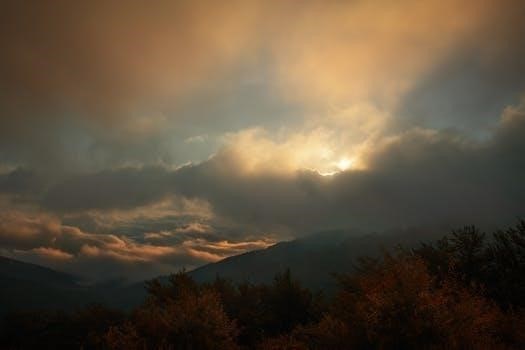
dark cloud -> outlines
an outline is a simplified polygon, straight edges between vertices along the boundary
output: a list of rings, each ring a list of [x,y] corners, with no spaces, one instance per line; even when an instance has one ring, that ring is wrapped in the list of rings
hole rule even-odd
[[[487,128],[493,127],[497,123],[499,111],[517,99],[525,89],[525,47],[522,43],[525,35],[525,23],[522,19],[525,15],[525,4],[522,0],[491,4],[489,19],[482,25],[482,34],[471,37],[468,41],[457,47],[455,53],[424,73],[403,97],[395,113],[397,117],[392,128],[399,130],[409,127],[418,126],[434,128],[461,128],[464,132],[475,133],[486,133]]]
[[[413,129],[381,142],[370,152],[367,169],[346,171],[332,176],[322,176],[312,171],[300,171],[286,174],[261,172],[249,174],[241,172],[234,153],[225,150],[203,163],[170,170],[162,167],[128,168],[72,177],[51,187],[44,195],[41,204],[45,209],[65,212],[79,212],[90,209],[99,210],[121,209],[126,210],[150,204],[173,195],[203,200],[209,203],[215,215],[258,230],[278,230],[286,227],[299,233],[324,228],[347,226],[367,228],[383,228],[395,226],[448,223],[481,222],[489,224],[510,220],[523,214],[525,163],[522,154],[525,149],[525,115],[522,106],[506,109],[499,126],[487,141],[475,141],[458,132]],[[16,172],[6,176],[16,178]],[[12,186],[16,188],[17,181],[12,181]]]
[[[413,129],[382,141],[369,153],[367,169],[346,171],[330,176],[322,176],[313,171],[298,171],[290,173],[257,172],[249,174],[239,170],[239,161],[229,147],[205,162],[172,170],[162,167],[127,168],[73,176],[47,187],[42,196],[36,196],[34,206],[40,206],[39,212],[5,210],[0,221],[0,245],[6,254],[27,260],[78,271],[95,279],[117,277],[125,269],[133,279],[145,278],[185,267],[189,268],[251,249],[263,247],[273,241],[328,228],[351,227],[367,231],[403,227],[423,227],[450,226],[474,223],[488,227],[509,222],[524,215],[525,190],[522,185],[525,174],[525,113],[523,104],[505,109],[498,127],[486,141],[474,140],[459,132]],[[17,169],[2,176],[2,191],[9,193],[22,192],[27,184],[33,183],[34,174],[27,170]],[[75,215],[86,215],[96,221],[110,220],[99,232],[93,233],[75,224]],[[203,215],[196,209],[188,211],[192,201],[211,204],[212,216]],[[164,207],[158,204],[171,196],[190,203],[185,206],[167,202],[168,208],[177,207],[174,213],[162,211]],[[71,223],[67,225],[57,214],[37,214],[42,211],[59,213]],[[148,218],[149,212],[157,214]],[[139,215],[133,214],[139,208]]]
[[[461,129],[472,134],[486,133],[487,129],[494,126],[498,121],[497,117],[500,111],[518,98],[525,89],[525,80],[521,77],[525,76],[525,49],[519,47],[507,51],[504,57],[498,56],[493,59],[499,62],[485,62],[478,51],[472,50],[468,52],[454,57],[438,67],[417,83],[403,99],[395,113],[398,118],[392,121],[392,129],[401,130],[416,126],[436,128],[441,129],[452,128]],[[525,35],[525,25],[520,36]]]
[[[87,3],[53,0],[42,2],[3,1],[0,20],[0,250],[29,260],[51,262],[91,274],[117,274],[131,265],[140,277],[192,266],[264,245],[269,241],[340,226],[382,231],[390,227],[506,223],[523,214],[525,166],[525,106],[507,108],[525,88],[524,1],[431,1],[369,2],[310,1],[306,2],[218,1],[93,1]],[[356,168],[323,177],[317,172],[337,168],[341,159],[349,163],[357,158]]]
[[[158,167],[148,167],[144,168],[128,168],[102,172],[89,175],[79,175],[71,177],[64,181],[51,187],[43,199],[43,205],[49,209],[63,211],[74,211],[91,209],[132,208],[157,201],[170,194],[170,190],[173,186],[170,172],[164,168]]]
[[[181,141],[193,135],[174,133],[167,135],[161,131],[169,128],[172,132],[179,124],[177,115],[169,114],[178,100],[190,94],[202,84],[211,84],[231,68],[250,41],[246,40],[255,9],[250,4],[235,0],[222,4],[206,0],[196,2],[172,1],[159,1],[153,4],[138,0],[127,1],[125,5],[118,1],[92,1],[88,4],[59,0],[41,2],[3,1],[0,16],[0,77],[0,163],[29,165],[58,172],[71,171],[95,171],[128,161],[152,163],[161,159],[179,162],[193,159],[194,155],[178,157],[168,150],[173,147],[172,137],[179,137]]]
[[[492,224],[508,221],[523,215],[523,203],[525,196],[522,180],[525,175],[525,164],[521,153],[525,150],[525,115],[522,109],[507,109],[497,130],[489,141],[475,142],[459,133],[418,129],[405,132],[377,147],[370,156],[368,169],[344,172],[330,177],[322,177],[315,173],[300,172],[293,176],[284,176],[257,174],[246,176],[235,171],[225,154],[220,154],[208,162],[196,166],[183,168],[175,174],[180,193],[184,195],[206,198],[217,213],[251,225],[267,227],[290,226],[302,232],[337,226],[350,226],[366,228],[383,228],[391,226],[449,224],[469,222]]]
[[[44,190],[45,181],[33,171],[25,168],[18,168],[14,170],[0,175],[0,193],[20,195],[36,195],[40,193]]]

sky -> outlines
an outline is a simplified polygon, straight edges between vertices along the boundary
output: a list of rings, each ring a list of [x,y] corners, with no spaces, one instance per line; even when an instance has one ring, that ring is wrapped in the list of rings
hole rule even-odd
[[[206,1],[50,1],[28,2],[4,0],[0,18],[0,254],[73,273],[91,281],[115,279],[139,280],[220,260],[225,257],[329,229],[357,229],[365,233],[417,227],[449,228],[474,223],[486,228],[510,224],[525,214],[525,2],[517,0],[439,1],[246,0]]]

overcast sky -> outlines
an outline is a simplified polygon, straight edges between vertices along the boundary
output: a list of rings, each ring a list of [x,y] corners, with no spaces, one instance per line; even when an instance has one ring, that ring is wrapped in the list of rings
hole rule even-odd
[[[122,277],[137,280],[202,264],[324,229],[353,228],[368,232],[411,227],[446,227],[475,223],[487,228],[511,223],[525,215],[525,2],[517,0],[457,1],[315,1],[91,1],[3,1],[0,18],[0,254],[61,269],[96,280]]]

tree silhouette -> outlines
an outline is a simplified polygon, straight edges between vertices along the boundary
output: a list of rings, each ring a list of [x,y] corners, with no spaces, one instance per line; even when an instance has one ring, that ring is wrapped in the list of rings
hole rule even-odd
[[[127,349],[131,348],[146,349],[237,349],[235,340],[237,330],[234,322],[230,320],[224,311],[218,295],[212,290],[200,287],[183,272],[170,276],[169,285],[163,285],[158,281],[153,281],[148,284],[149,295],[144,305],[135,310],[130,321],[119,327],[112,327],[107,334],[107,341],[111,349]]]
[[[339,288],[327,306],[322,296],[315,295],[293,278],[289,269],[278,273],[271,284],[234,283],[219,277],[211,283],[199,284],[183,271],[164,279],[156,279],[145,284],[148,294],[143,304],[126,314],[96,304],[73,312],[36,311],[12,313],[3,319],[0,336],[0,348],[13,349],[160,349],[310,349],[314,350],[327,349],[521,349],[525,346],[525,222],[521,221],[515,226],[487,236],[474,226],[466,226],[433,243],[426,243],[411,250],[401,249],[393,253],[386,252],[381,258],[362,257],[351,272],[338,276]]]

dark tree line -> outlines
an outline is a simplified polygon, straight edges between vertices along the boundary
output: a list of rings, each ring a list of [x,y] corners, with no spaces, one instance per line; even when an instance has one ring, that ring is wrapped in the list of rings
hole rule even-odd
[[[248,283],[234,284],[218,277],[213,283],[198,284],[183,272],[171,276],[166,284],[156,279],[147,283],[148,296],[142,305],[127,314],[100,306],[91,306],[74,313],[54,312],[21,312],[8,315],[3,321],[0,339],[0,348],[17,349],[255,349],[525,349],[525,222],[521,221],[513,227],[487,235],[472,226],[462,228],[433,243],[423,244],[414,249],[399,249],[377,258],[362,258],[348,274],[337,276],[339,288],[335,296],[328,298],[304,288],[292,278],[290,271],[279,273],[270,285],[257,285]]]

